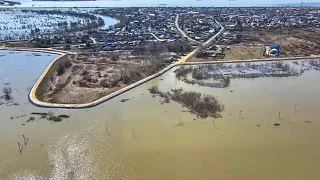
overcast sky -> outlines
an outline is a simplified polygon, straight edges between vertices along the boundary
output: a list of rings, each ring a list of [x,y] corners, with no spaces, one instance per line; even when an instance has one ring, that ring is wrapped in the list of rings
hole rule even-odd
[[[283,4],[292,4],[301,3],[301,0],[96,0],[98,1],[102,4],[107,6],[110,5],[110,6],[118,4],[119,5],[131,6],[148,5],[162,4],[166,4],[170,6],[249,6],[262,5]],[[305,3],[319,3],[320,1],[320,0],[304,0]],[[29,1],[33,1],[31,0],[12,0],[15,1],[24,2]],[[98,2],[93,3],[97,5]],[[85,2],[88,3],[92,3],[90,2]]]

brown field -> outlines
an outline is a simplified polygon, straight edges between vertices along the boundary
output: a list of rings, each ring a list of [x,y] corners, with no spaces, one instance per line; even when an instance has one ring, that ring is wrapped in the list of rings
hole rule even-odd
[[[279,57],[296,57],[307,56],[320,55],[320,29],[302,29],[284,30],[278,29],[280,30],[248,30],[241,32],[236,32],[243,36],[242,42],[232,45],[228,46],[232,49],[224,51],[226,57],[222,60],[235,60],[254,59],[258,59],[267,58],[263,54],[265,46],[272,44],[279,45],[281,53]],[[208,61],[221,60],[223,59],[207,58],[205,59],[193,57],[190,61]]]
[[[293,56],[301,56],[320,55],[320,29],[303,29],[283,30],[279,30],[265,31],[261,31],[253,30],[246,32],[242,32],[243,39],[243,43],[248,44],[252,44],[253,46],[257,44],[262,44],[266,45],[273,44],[279,45],[281,48],[281,52],[282,56],[286,57]]]
[[[75,57],[69,57],[70,64],[66,66],[63,74],[59,74],[58,70],[53,74],[54,81],[49,83],[44,90],[40,90],[45,92],[41,100],[46,102],[68,104],[78,104],[91,102],[118,90],[142,79],[156,72],[166,65],[154,59],[150,58],[133,56],[125,52],[123,53],[101,53],[97,54],[91,53],[82,53]]]

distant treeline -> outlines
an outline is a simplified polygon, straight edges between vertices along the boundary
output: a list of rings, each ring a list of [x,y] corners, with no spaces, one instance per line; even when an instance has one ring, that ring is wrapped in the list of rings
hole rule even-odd
[[[30,12],[37,13],[43,15],[66,15],[75,17],[80,18],[88,18],[92,20],[99,20],[101,19],[103,21],[102,19],[97,17],[97,16],[91,14],[75,12],[71,11],[52,10],[29,10],[23,9],[20,11],[25,12]]]

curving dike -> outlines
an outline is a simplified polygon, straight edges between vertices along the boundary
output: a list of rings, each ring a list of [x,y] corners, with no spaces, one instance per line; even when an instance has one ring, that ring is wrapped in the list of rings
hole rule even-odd
[[[29,98],[32,103],[33,104],[40,107],[51,108],[62,108],[77,109],[88,108],[96,106],[111,99],[124,93],[130,90],[159,76],[160,76],[176,66],[187,65],[211,64],[224,63],[233,63],[250,62],[267,61],[290,60],[312,59],[316,59],[320,57],[320,56],[314,57],[304,57],[294,58],[296,57],[288,58],[284,58],[262,59],[242,60],[224,61],[202,62],[184,62],[186,63],[179,62],[170,65],[156,73],[141,80],[128,86],[117,91],[113,93],[103,97],[90,103],[82,104],[56,104],[48,103],[40,101],[37,97],[37,92],[42,89],[39,89],[41,83],[55,63],[67,54],[62,54],[61,56],[53,60],[46,68],[35,84],[31,90],[29,94]]]
[[[275,58],[263,59],[240,60],[222,61],[195,62],[185,62],[182,60],[170,65],[156,73],[141,80],[128,86],[108,95],[101,98],[90,103],[82,104],[61,104],[42,102],[38,98],[41,94],[42,87],[46,85],[46,82],[50,79],[51,75],[55,70],[55,65],[57,65],[59,61],[62,61],[67,54],[70,54],[70,52],[62,51],[51,50],[35,49],[17,49],[1,48],[1,50],[26,51],[45,53],[61,55],[56,58],[46,67],[41,75],[33,86],[29,93],[29,99],[32,104],[39,107],[48,108],[56,108],[77,109],[90,108],[98,105],[105,102],[126,92],[163,74],[177,66],[188,65],[214,64],[223,63],[236,63],[253,62],[270,61],[291,60],[320,59],[320,56],[304,57]],[[188,56],[181,59],[187,60]]]

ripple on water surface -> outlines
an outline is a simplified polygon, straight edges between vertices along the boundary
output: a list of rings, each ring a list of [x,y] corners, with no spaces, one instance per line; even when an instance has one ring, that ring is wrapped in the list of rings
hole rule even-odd
[[[173,70],[162,76],[132,90],[97,107],[85,110],[65,110],[57,109],[51,110],[56,114],[70,114],[70,118],[59,123],[54,123],[38,118],[33,122],[25,123],[31,112],[46,112],[50,110],[35,107],[29,104],[17,106],[1,106],[0,147],[6,147],[0,149],[0,177],[11,177],[11,179],[159,179],[213,179],[271,179],[319,179],[320,175],[317,170],[320,165],[320,158],[318,154],[320,147],[320,143],[317,138],[320,131],[319,111],[320,105],[317,98],[320,92],[320,86],[317,82],[319,78],[319,71],[310,70],[298,77],[279,78],[231,79],[230,87],[222,88],[200,87],[196,85],[187,84],[175,78]],[[172,101],[167,104],[160,104],[164,100],[159,97],[152,97],[147,89],[154,85],[158,85],[161,92],[182,87],[186,90],[192,90],[216,96],[225,106],[225,112],[221,113],[222,118],[199,119],[179,104]],[[20,97],[16,91],[14,95],[20,102],[27,102],[27,92],[25,88],[30,87],[53,57],[47,59],[48,61],[41,67],[37,65],[45,56],[28,56],[18,53],[19,59],[8,54],[0,58],[0,65],[7,63],[6,67],[10,68],[10,63],[3,61],[5,57],[9,61],[25,59],[31,63],[20,62],[22,69],[26,74],[19,74],[26,77],[24,81],[20,83],[22,77],[17,75],[9,69],[4,68],[4,73],[0,75],[0,86],[3,87],[4,79],[9,79],[10,85],[15,89],[26,94]],[[17,149],[17,141],[23,142],[22,135],[27,136],[31,140],[20,155]],[[24,113],[28,116],[10,120],[10,116]],[[122,104],[121,99],[131,99]],[[38,73],[29,73],[30,69]],[[176,126],[180,121],[183,126]],[[279,127],[273,124],[280,123]]]

